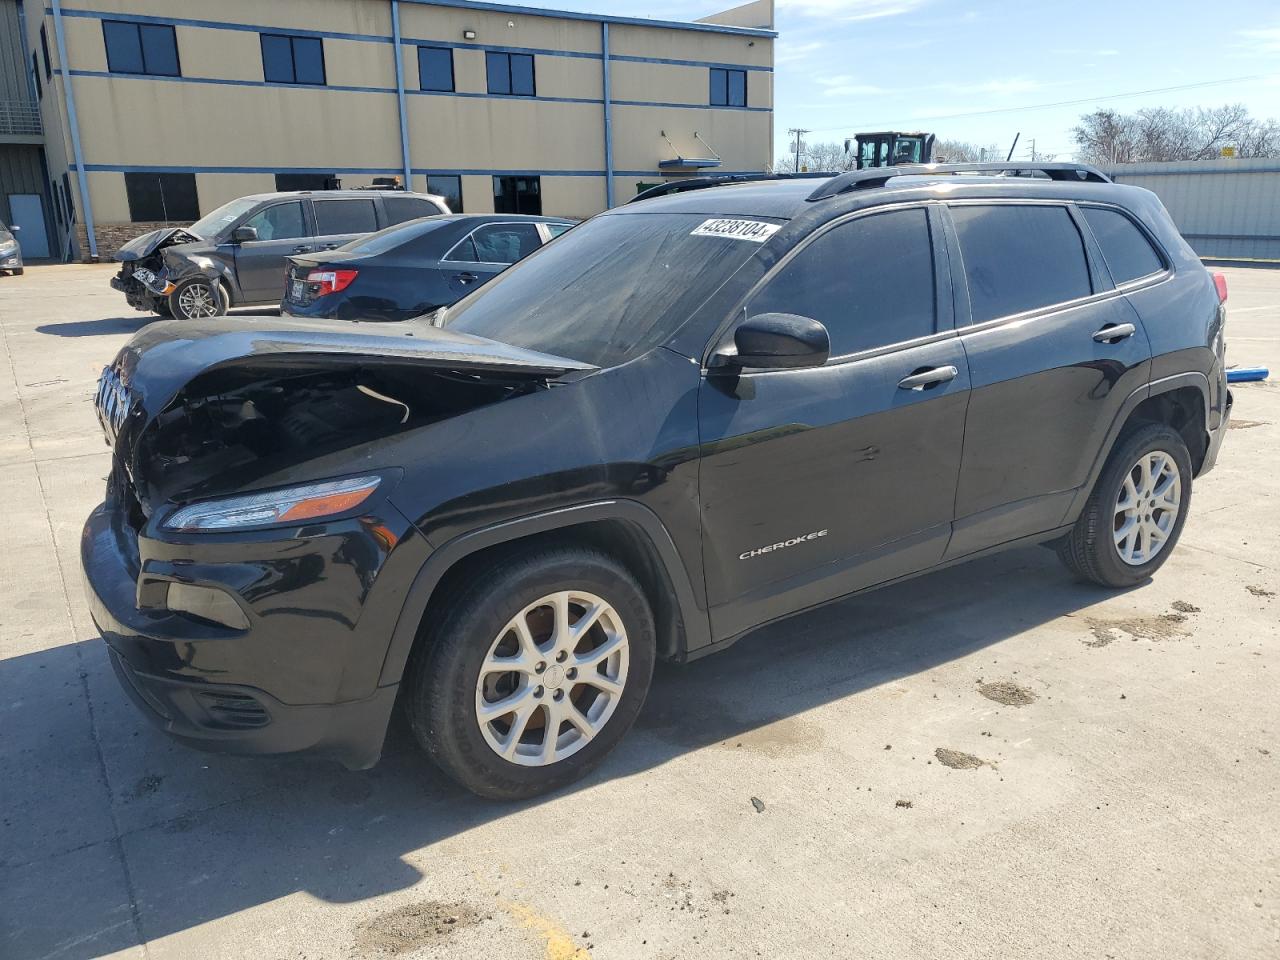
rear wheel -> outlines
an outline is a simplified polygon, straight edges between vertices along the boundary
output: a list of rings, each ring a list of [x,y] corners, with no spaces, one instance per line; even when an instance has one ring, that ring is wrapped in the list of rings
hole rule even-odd
[[[651,677],[656,650],[652,613],[641,589],[627,570],[613,558],[590,548],[573,547],[516,553],[485,568],[484,578],[464,590],[415,652],[406,679],[406,702],[413,732],[436,763],[455,780],[484,797],[510,800],[535,796],[575,781],[596,766],[628,731],[643,703]]]
[[[201,276],[196,276],[180,282],[170,294],[168,298],[168,306],[173,318],[190,320],[207,318],[224,315],[228,307],[226,295],[220,282]]]
[[[1190,505],[1193,470],[1189,452],[1181,435],[1166,424],[1149,424],[1137,428],[1122,437],[1104,469],[1072,531],[1057,545],[1060,558],[1077,576],[1104,586],[1128,587],[1146,580],[1167,560],[1182,531]]]
[[[152,312],[163,318],[173,318],[173,314],[167,299],[162,300],[154,300],[152,306]]]

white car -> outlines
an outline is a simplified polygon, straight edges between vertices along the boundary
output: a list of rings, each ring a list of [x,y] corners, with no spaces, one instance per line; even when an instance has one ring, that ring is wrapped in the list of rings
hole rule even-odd
[[[14,275],[21,275],[24,269],[20,246],[10,229],[0,220],[0,273],[8,272]]]

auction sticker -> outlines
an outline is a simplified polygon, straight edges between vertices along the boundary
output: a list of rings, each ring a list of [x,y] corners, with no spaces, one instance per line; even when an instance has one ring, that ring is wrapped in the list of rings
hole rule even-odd
[[[750,220],[736,219],[708,219],[691,232],[691,236],[715,236],[760,243],[764,242],[780,229],[779,225]]]

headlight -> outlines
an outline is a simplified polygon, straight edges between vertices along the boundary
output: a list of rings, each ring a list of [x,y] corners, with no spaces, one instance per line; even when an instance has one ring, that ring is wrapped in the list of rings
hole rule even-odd
[[[0,241],[0,256],[6,256],[16,251],[18,247],[16,240],[10,240],[8,241]]]
[[[224,498],[189,505],[176,510],[163,524],[166,529],[180,531],[218,531],[277,525],[321,519],[339,514],[355,508],[368,499],[379,485],[381,479],[375,475],[307,485],[243,496]]]

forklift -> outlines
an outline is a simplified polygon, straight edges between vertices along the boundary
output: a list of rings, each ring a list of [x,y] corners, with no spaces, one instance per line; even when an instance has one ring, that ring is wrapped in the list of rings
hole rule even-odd
[[[849,153],[851,146],[856,144],[856,169],[861,169],[910,164],[924,164],[933,162],[935,135],[921,132],[908,133],[902,132],[859,133],[852,139],[845,140],[845,154]]]

